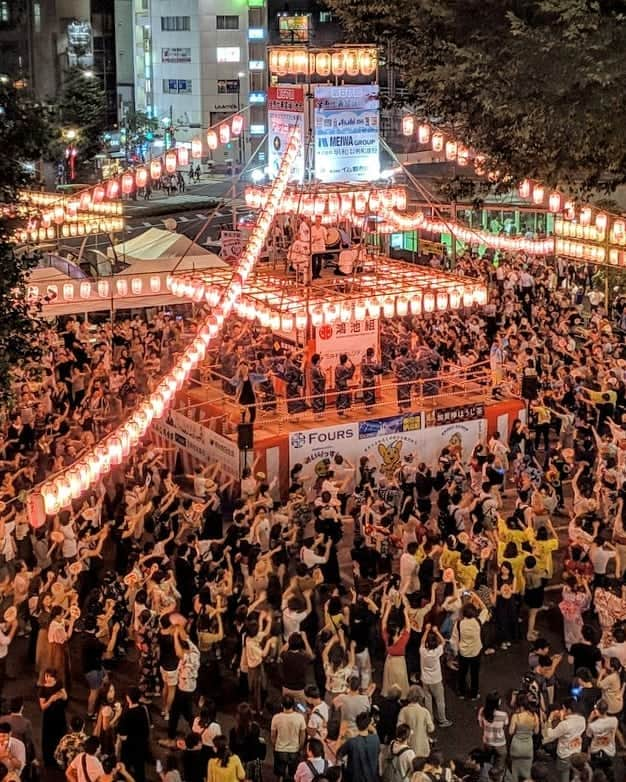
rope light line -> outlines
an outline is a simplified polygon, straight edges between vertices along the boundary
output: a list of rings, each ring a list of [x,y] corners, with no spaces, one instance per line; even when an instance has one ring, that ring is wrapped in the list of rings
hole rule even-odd
[[[518,184],[518,191],[520,198],[530,201],[533,205],[555,214],[561,213],[566,220],[576,220],[582,225],[588,225],[595,211],[595,221],[599,231],[604,231],[609,223],[610,230],[620,236],[626,235],[626,226],[623,218],[588,204],[577,205],[573,199],[557,188],[550,188],[540,181],[525,179]],[[406,114],[402,120],[402,134],[407,137],[415,136],[420,145],[431,145],[432,151],[442,153],[446,162],[453,162],[462,167],[466,167],[471,162],[477,176],[485,176],[492,181],[500,177],[500,171],[490,172],[485,170],[486,156],[478,153],[464,145],[448,131],[442,131],[431,123],[412,114]]]
[[[300,130],[294,126],[264,210],[259,217],[227,286],[216,305],[200,326],[196,335],[174,367],[160,382],[155,390],[143,400],[136,411],[120,426],[87,452],[75,463],[41,484],[36,491],[29,495],[29,518],[32,526],[42,526],[47,514],[57,513],[103,478],[114,465],[121,464],[149,429],[152,421],[162,417],[193,370],[205,356],[209,345],[219,332],[227,316],[241,297],[242,289],[257,261],[268,234],[279,203],[284,194],[296,156],[302,142]],[[206,299],[205,286],[201,283],[189,282],[190,296],[196,303]]]
[[[35,218],[30,222],[40,219],[41,223],[19,232],[20,241],[36,241],[39,237],[32,235],[42,227],[47,228],[53,223],[73,222],[77,212],[98,211],[104,202],[115,201],[122,195],[128,195],[145,186],[151,181],[158,180],[164,174],[174,174],[178,169],[187,167],[191,160],[199,160],[203,153],[203,142],[199,136],[191,140],[191,150],[183,146],[173,148],[152,159],[147,163],[139,163],[126,169],[123,173],[110,177],[95,185],[91,185],[69,195],[63,193],[57,197],[52,194],[33,191],[21,191],[21,199],[34,206],[43,206],[41,218]],[[240,137],[244,127],[243,115],[250,107],[246,106],[221,120],[209,126],[206,132],[206,146],[211,151]],[[121,204],[116,213],[121,213]]]
[[[396,208],[390,208],[381,202],[381,214],[388,224],[377,227],[382,232],[422,230],[433,232],[448,231],[464,242],[474,242],[497,249],[514,252],[520,250],[537,255],[553,255],[555,250],[555,238],[551,237],[541,240],[532,240],[495,235],[485,231],[472,229],[461,223],[451,219],[441,213],[431,194],[404,165],[386,142],[381,138],[383,146],[401,168],[414,187],[423,195],[430,206],[436,219],[428,218],[421,210],[412,215],[400,214]]]

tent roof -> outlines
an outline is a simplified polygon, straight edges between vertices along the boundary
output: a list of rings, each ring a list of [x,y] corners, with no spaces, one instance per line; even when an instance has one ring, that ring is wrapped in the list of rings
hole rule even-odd
[[[173,269],[179,264],[178,268],[187,270],[199,268],[207,268],[222,267],[227,265],[219,257],[200,246],[184,235],[152,227],[143,233],[117,245],[107,251],[110,258],[115,254],[119,259],[131,264],[131,268],[125,270],[125,274],[150,271],[149,262],[155,263],[154,270],[160,271]],[[179,265],[180,257],[185,256]]]
[[[29,282],[33,284],[48,282],[52,283],[64,281],[71,281],[72,279],[69,275],[64,273],[56,268],[51,266],[52,267],[35,267],[30,273],[29,278]]]

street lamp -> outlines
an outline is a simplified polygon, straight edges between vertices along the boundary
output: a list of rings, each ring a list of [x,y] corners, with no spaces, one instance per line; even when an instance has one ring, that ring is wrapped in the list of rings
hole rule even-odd
[[[70,181],[74,181],[75,177],[75,167],[77,155],[77,150],[74,142],[78,136],[78,132],[74,129],[70,128],[63,131],[63,136],[67,141],[68,143],[65,150],[65,155],[69,171],[69,175]]]

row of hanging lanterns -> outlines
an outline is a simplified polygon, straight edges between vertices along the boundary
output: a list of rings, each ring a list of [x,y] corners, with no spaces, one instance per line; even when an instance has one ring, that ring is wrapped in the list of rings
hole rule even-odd
[[[36,227],[18,230],[13,239],[21,243],[32,242],[38,243],[57,239],[59,235],[65,238],[74,237],[80,237],[100,233],[117,233],[123,231],[125,223],[123,219],[113,218],[111,219],[99,219],[68,223],[64,223],[59,226]]]
[[[302,48],[290,48],[282,47],[269,50],[269,68],[271,73],[279,76],[294,75],[317,75],[323,77],[333,76],[342,77],[372,76],[376,71],[378,63],[378,55],[375,47],[353,47],[342,49],[315,52]]]
[[[281,312],[259,304],[249,299],[241,299],[236,312],[242,317],[252,320],[258,319],[263,327],[290,333],[293,329],[304,330],[310,318],[312,326],[332,325],[338,322],[345,323],[362,321],[366,318],[377,319],[381,317],[389,318],[428,313],[485,304],[487,299],[486,287],[477,285],[469,287],[465,286],[449,289],[443,288],[399,294],[370,296],[355,302],[348,301],[309,305],[308,310],[304,302],[295,314],[291,312]]]
[[[208,345],[217,334],[228,314],[241,295],[242,287],[253,268],[264,244],[277,208],[286,188],[292,166],[301,143],[301,132],[296,128],[291,135],[265,209],[256,224],[221,299],[199,328],[196,336],[171,371],[160,382],[154,391],[140,403],[138,408],[127,421],[62,473],[43,483],[40,490],[41,513],[30,512],[31,524],[38,525],[45,523],[45,514],[54,514],[66,507],[110,471],[112,466],[122,463],[145,434],[153,419],[162,417],[191,372],[205,356]],[[204,298],[204,285],[195,280],[190,283],[194,299]]]
[[[456,221],[427,218],[420,210],[412,215],[404,215],[392,210],[386,210],[382,213],[386,223],[378,228],[382,232],[411,231],[419,229],[436,233],[447,232],[452,232],[457,238],[466,243],[477,243],[508,252],[523,251],[531,254],[542,255],[550,255],[554,253],[554,237],[541,240],[533,240],[496,235],[480,230],[471,229]]]
[[[279,213],[297,213],[310,217],[326,215],[335,218],[348,218],[354,215],[362,216],[367,213],[377,214],[380,209],[396,209],[402,211],[407,207],[406,189],[400,187],[393,188],[342,190],[335,192],[305,192],[294,190],[287,191],[279,208]],[[248,187],[245,191],[245,202],[248,207],[258,209],[264,206],[267,196],[267,189],[260,187]]]
[[[113,280],[104,279],[93,282],[84,280],[79,282],[68,282],[61,284],[52,283],[45,286],[33,285],[28,286],[27,295],[30,300],[36,300],[43,296],[54,300],[67,302],[81,300],[108,299],[112,296],[121,297],[159,294],[163,287],[160,275],[153,275],[148,278],[138,277],[120,277]]]
[[[456,161],[459,166],[466,166],[472,156],[476,174],[485,175],[484,167],[485,157],[481,155],[470,155],[469,149],[425,122],[419,122],[414,115],[404,115],[402,122],[402,131],[405,136],[416,136],[419,143],[423,145],[430,144],[434,152],[443,153],[447,161]],[[589,225],[592,219],[592,209],[587,206],[577,209],[574,201],[566,198],[564,194],[555,189],[549,190],[542,183],[525,179],[517,186],[520,198],[531,201],[534,205],[555,214],[562,213],[566,220],[578,220],[582,226]],[[596,226],[602,234],[606,231],[609,221],[609,215],[599,210],[595,216]],[[626,235],[624,220],[614,219],[611,228],[611,233],[619,237]],[[486,174],[491,179],[499,179],[499,172],[490,172]],[[615,223],[620,223],[616,231],[612,228]]]
[[[34,206],[55,206],[41,214],[41,223],[36,237],[32,237],[33,229],[27,233],[19,232],[16,237],[21,241],[40,241],[40,227],[47,229],[52,222],[58,225],[78,218],[79,211],[87,211],[105,215],[121,215],[123,207],[119,198],[123,195],[131,195],[136,189],[145,188],[149,181],[159,180],[164,173],[172,175],[180,168],[188,167],[191,158],[198,159],[202,157],[203,147],[201,138],[194,138],[191,143],[191,148],[183,146],[168,150],[162,157],[152,159],[148,165],[129,170],[118,176],[112,177],[105,182],[83,191],[76,198],[60,200],[57,194],[21,190],[18,195],[20,200]],[[209,150],[216,150],[220,144],[228,144],[232,138],[240,136],[244,127],[244,117],[240,114],[236,114],[228,121],[222,122],[216,130],[208,129],[206,136],[206,142]]]

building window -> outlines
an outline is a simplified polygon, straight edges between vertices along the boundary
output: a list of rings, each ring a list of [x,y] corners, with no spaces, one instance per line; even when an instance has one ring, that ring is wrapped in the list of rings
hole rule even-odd
[[[222,79],[217,81],[217,94],[235,94],[240,92],[240,83],[239,79],[232,79],[226,80]]]
[[[191,63],[191,48],[171,47],[167,48],[162,48],[161,53],[161,63]]]
[[[37,34],[41,33],[41,6],[40,2],[33,2],[33,28],[35,33]]]
[[[265,92],[249,92],[249,104],[261,104],[265,103]]]
[[[240,62],[241,55],[240,52],[240,47],[217,47],[217,63],[236,63]]]
[[[8,0],[2,0],[0,3],[0,23],[7,24],[10,22],[10,12]]]
[[[319,18],[320,23],[328,23],[332,22],[333,18],[332,16],[332,12],[328,11],[320,11]]]
[[[263,71],[265,68],[265,62],[262,60],[249,60],[249,71]]]
[[[191,27],[190,22],[190,16],[165,16],[161,18],[161,31],[168,31],[177,32],[180,31],[190,31]]]
[[[216,30],[239,30],[239,15],[216,15]]]
[[[251,27],[248,31],[248,40],[263,40],[264,36],[264,28],[256,28]]]
[[[163,79],[163,92],[169,94],[192,94],[192,84],[191,80],[179,79]]]

